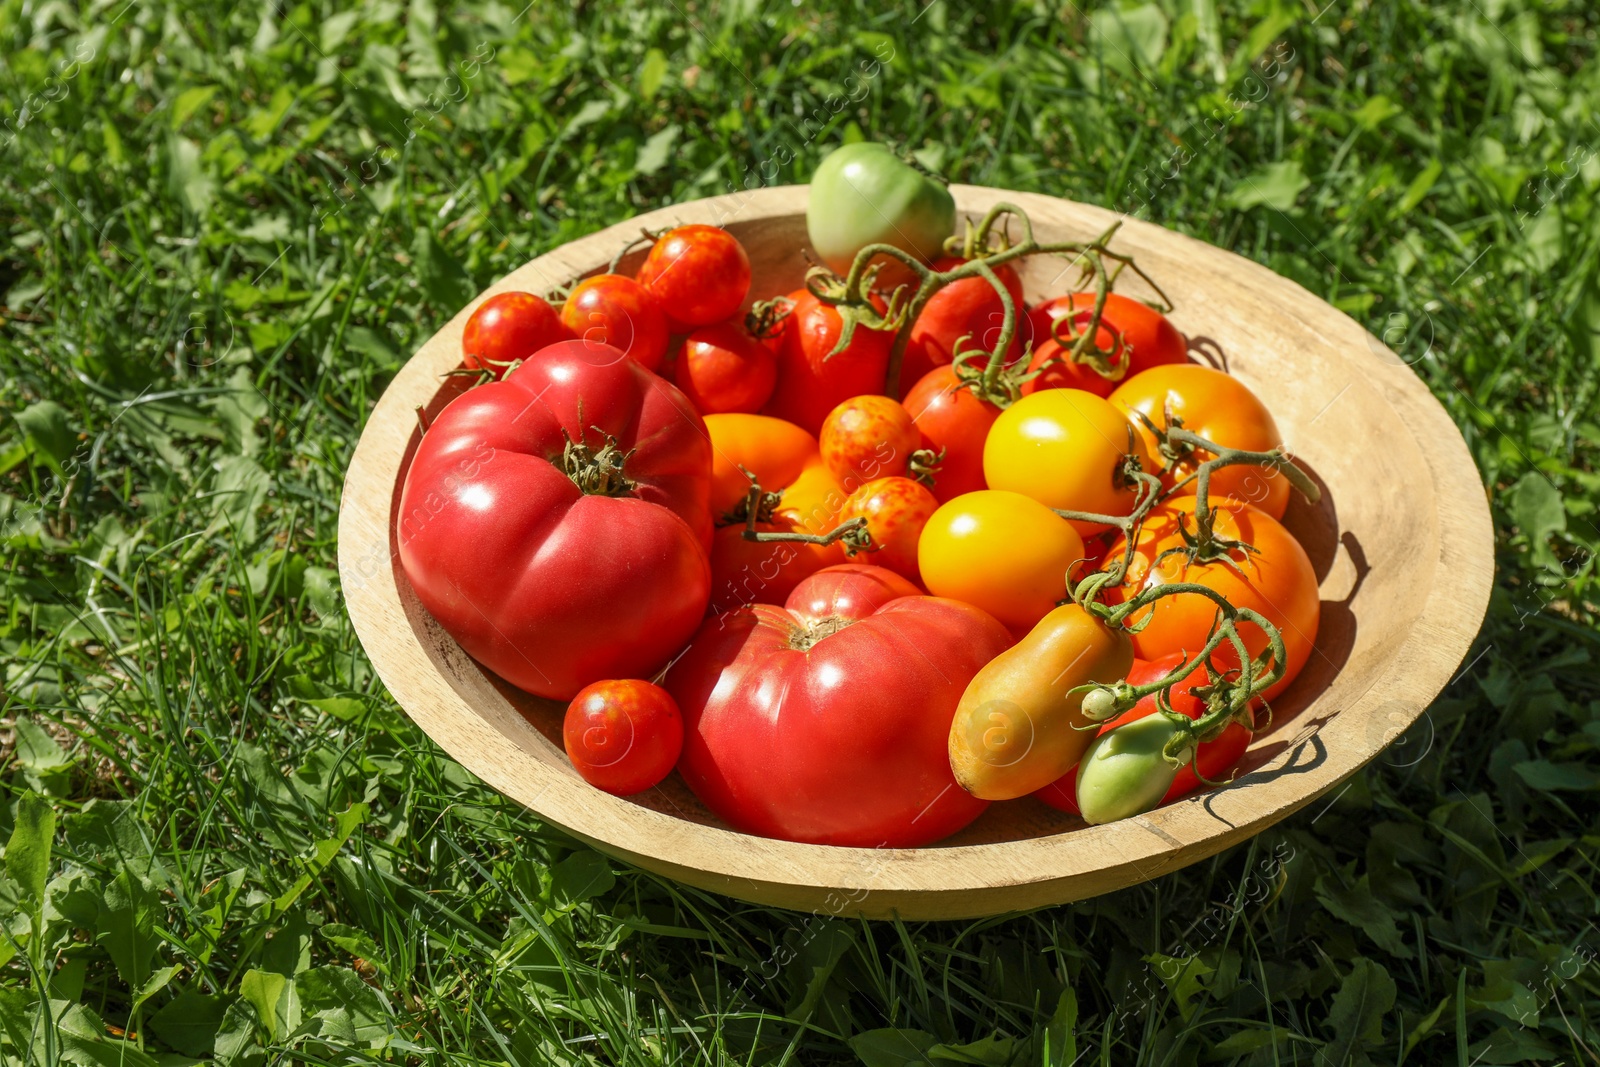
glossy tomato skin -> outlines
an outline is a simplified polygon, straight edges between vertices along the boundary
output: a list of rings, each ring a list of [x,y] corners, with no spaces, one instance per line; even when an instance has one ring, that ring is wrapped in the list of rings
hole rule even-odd
[[[463,332],[463,365],[469,369],[485,369],[501,377],[509,363],[527,358],[545,347],[573,337],[573,332],[562,322],[560,314],[547,301],[536,295],[524,292],[504,292],[487,299],[470,316]]]
[[[607,678],[650,676],[692,635],[709,597],[709,447],[703,422],[675,388],[610,347],[568,340],[535,353],[503,381],[472,389],[445,407],[425,433],[407,472],[396,529],[402,565],[421,602],[468,653],[515,685],[537,695],[566,700],[588,683]],[[563,470],[564,433],[597,449],[609,434],[623,450],[634,449],[622,468],[633,487],[617,496],[585,494]]]
[[[758,412],[770,397],[776,381],[776,358],[771,348],[749,332],[742,321],[736,318],[695,329],[686,338],[673,369],[674,381],[702,414]]]
[[[1140,301],[1115,293],[1108,293],[1102,312],[1101,325],[1093,343],[1118,366],[1126,366],[1118,380],[1125,380],[1152,367],[1189,363],[1186,340],[1164,315]],[[1049,368],[1022,387],[1024,394],[1050,388],[1077,388],[1107,397],[1118,383],[1086,365],[1059,361],[1072,347],[1071,339],[1089,323],[1097,296],[1092,292],[1081,292],[1059,297],[1041,304],[1030,312],[1030,322],[1036,350],[1029,369],[1034,371],[1048,364]]]
[[[939,840],[969,824],[987,806],[955,786],[947,754],[947,736],[954,710],[969,679],[1010,642],[1003,627],[977,609],[950,601],[921,596],[899,598],[856,616],[832,615],[826,622],[777,605],[755,605],[709,620],[664,680],[684,713],[686,732],[679,772],[709,809],[740,831],[796,841],[854,847],[913,847]]]
[[[1128,415],[1152,452],[1156,447],[1155,437],[1132,412],[1142,413],[1161,429],[1167,428],[1168,412],[1182,421],[1183,427],[1219,445],[1249,451],[1269,451],[1282,447],[1283,440],[1270,410],[1245,385],[1232,376],[1209,367],[1195,364],[1154,368],[1125,381],[1110,397],[1111,404]],[[1278,520],[1287,510],[1292,487],[1282,475],[1268,468],[1232,465],[1212,473],[1209,492],[1250,503]],[[1197,466],[1195,460],[1212,458],[1205,452],[1182,461],[1163,477],[1169,485],[1186,476]],[[1196,490],[1192,483],[1181,491],[1192,496]]]
[[[910,389],[903,402],[920,434],[919,447],[943,455],[933,476],[933,494],[942,504],[964,494],[986,489],[983,468],[984,445],[988,434],[1001,412],[1000,408],[961,386],[961,380],[952,366],[943,366],[929,372]]]
[[[695,327],[709,325],[729,318],[739,311],[750,288],[751,270],[746,251],[734,235],[719,227],[693,223],[666,232],[654,244],[637,274],[637,280],[659,300],[675,333],[684,333]]]
[[[1126,454],[1135,455],[1144,471],[1154,471],[1155,464],[1142,438],[1131,433],[1125,416],[1106,400],[1080,390],[1054,389],[1023,397],[999,415],[986,440],[984,451],[984,476],[989,487],[1024,493],[1052,508],[1121,517],[1131,513],[1137,500],[1134,486],[1122,478],[1121,470]],[[1111,528],[1105,523],[1071,520],[1082,536],[1091,536]]]
[[[903,477],[889,477],[868,482],[851,494],[845,503],[841,516],[842,522],[863,517],[874,547],[859,557],[877,566],[886,568],[912,581],[919,580],[918,545],[923,528],[940,505],[931,492],[917,481]]]
[[[1179,554],[1170,555],[1157,566],[1154,562],[1167,550],[1183,546],[1179,518],[1194,530],[1195,498],[1178,496],[1155,508],[1142,526],[1125,585],[1107,591],[1107,601],[1116,602],[1154,585],[1193,581],[1216,591],[1237,607],[1254,609],[1279,629],[1285,644],[1287,671],[1282,679],[1262,695],[1269,702],[1286,689],[1311,656],[1320,620],[1317,577],[1303,548],[1278,521],[1250,505],[1213,496],[1209,499],[1217,509],[1214,531],[1219,537],[1249,542],[1257,551],[1235,554],[1232,560],[1190,564]],[[1148,621],[1133,637],[1136,653],[1150,661],[1174,653],[1199,651],[1208,637],[1216,615],[1216,604],[1199,594],[1188,593],[1165,597],[1133,617],[1131,622]],[[1258,656],[1268,645],[1265,633],[1250,623],[1238,627],[1250,656]],[[1226,641],[1215,653],[1215,661],[1225,669],[1237,669],[1237,655]],[[1111,559],[1123,554],[1126,543],[1119,535],[1107,551]]]
[[[1252,738],[1251,732],[1241,723],[1231,723],[1218,737],[1199,746],[1194,761],[1180,768],[1160,805],[1166,805],[1200,790],[1205,785],[1196,774],[1196,769],[1212,782],[1223,780],[1242,757]],[[1192,690],[1209,683],[1209,673],[1200,667],[1170,689],[1169,702],[1172,710],[1193,720],[1205,713],[1205,704]],[[1079,814],[1076,797],[1078,767],[1074,768],[1055,782],[1033,794],[1049,805],[1073,814]],[[1172,653],[1152,661],[1136,659],[1125,680],[1131,685],[1144,685],[1163,677],[1183,664],[1188,657]],[[1132,708],[1108,721],[1097,733],[1101,735],[1116,727],[1156,713],[1160,709],[1156,695],[1152,694],[1143,698]]]
[[[920,446],[920,434],[909,412],[897,401],[884,395],[870,394],[850,398],[834,408],[823,422],[819,435],[819,448],[829,470],[840,484],[851,490],[877,478],[901,476],[906,472],[912,455]]]
[[[784,320],[778,338],[778,380],[764,413],[788,420],[817,435],[828,414],[840,403],[854,396],[881,392],[893,337],[890,332],[857,328],[847,349],[829,357],[843,330],[839,312],[804,289],[790,293],[794,311]]]
[[[660,370],[668,346],[668,329],[666,317],[657,299],[636,280],[617,274],[602,274],[583,280],[571,292],[560,310],[561,322],[573,335],[590,343],[608,345],[620,349],[651,372]]]
[[[871,614],[890,601],[901,597],[922,595],[922,590],[910,580],[883,567],[860,563],[848,563],[819,570],[799,583],[786,601],[786,607],[800,615],[818,618],[833,616],[859,618]]]
[[[952,363],[957,343],[966,336],[966,348],[991,351],[998,342],[1004,321],[1004,305],[994,286],[981,276],[955,281],[934,293],[912,325],[901,369],[901,382],[914,384],[935,368]],[[992,268],[1012,299],[1017,322],[1005,360],[1008,364],[1016,361],[1033,341],[1033,329],[1024,303],[1021,279],[1012,265],[1004,263]],[[951,270],[967,261],[948,255],[935,261],[933,269],[941,272]]]
[[[960,496],[940,506],[924,525],[918,543],[919,574],[924,585],[933,594],[973,603],[1016,632],[1026,632],[1054,609],[1067,595],[1068,574],[1085,555],[1083,543],[1073,526],[1040,503],[1021,494],[995,490],[985,490]]]
[[[570,702],[563,723],[564,747],[571,761],[585,781],[612,795],[627,796],[654,787],[672,771],[682,748],[683,721],[675,701],[665,690],[642,679],[602,680],[584,687]]]

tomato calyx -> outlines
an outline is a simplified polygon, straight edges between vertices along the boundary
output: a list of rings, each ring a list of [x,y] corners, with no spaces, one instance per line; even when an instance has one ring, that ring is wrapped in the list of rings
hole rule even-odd
[[[906,476],[930,489],[934,486],[937,475],[948,453],[948,448],[941,448],[936,452],[932,449],[923,448],[913,451],[908,459]]]
[[[651,231],[647,228],[641,226],[641,236],[631,239],[618,251],[609,263],[606,273],[613,274],[619,273],[621,263],[631,251],[640,246],[654,244],[666,231]]]
[[[789,647],[797,651],[808,651],[826,638],[846,628],[857,620],[839,615],[828,615],[819,617],[809,618],[797,624],[790,630],[788,640]]]
[[[794,302],[785,296],[778,296],[766,301],[759,301],[753,304],[745,319],[745,328],[751,335],[759,340],[768,340],[781,333],[785,322],[794,312]]]
[[[623,450],[615,436],[604,434],[602,444],[596,449],[583,440],[576,441],[563,429],[564,444],[561,462],[562,471],[584,494],[614,497],[630,496],[638,485],[625,474],[626,461],[638,450],[634,449]]]

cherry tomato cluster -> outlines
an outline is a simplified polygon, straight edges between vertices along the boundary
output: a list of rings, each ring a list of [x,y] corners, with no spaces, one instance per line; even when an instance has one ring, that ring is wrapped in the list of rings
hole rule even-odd
[[[1248,746],[1257,712],[1289,685],[1312,653],[1319,617],[1317,580],[1306,553],[1280,521],[1303,477],[1288,462],[1270,410],[1235,377],[1190,360],[1186,340],[1159,309],[1098,283],[1027,306],[1017,256],[980,240],[904,251],[887,287],[866,263],[885,246],[856,240],[832,218],[825,245],[834,274],[787,293],[753,294],[748,250],[726,229],[690,224],[655,236],[634,277],[613,270],[578,281],[558,305],[530,293],[503,292],[482,302],[464,325],[462,365],[486,378],[439,414],[417,447],[401,502],[400,557],[423,603],[472,656],[529,692],[568,702],[563,738],[574,767],[597,788],[624,795],[655,786],[674,769],[715,815],[748,832],[817,843],[902,847],[932,842],[963,828],[992,801],[1031,795],[1097,823],[1172,801],[1229,774]],[[869,152],[855,153],[850,180],[904,191],[907,229],[949,233],[941,198]]]

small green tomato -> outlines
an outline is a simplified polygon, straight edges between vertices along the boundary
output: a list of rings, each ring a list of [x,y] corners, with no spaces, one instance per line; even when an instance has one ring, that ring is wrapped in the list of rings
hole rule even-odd
[[[839,147],[822,161],[811,180],[807,222],[811,243],[828,267],[842,276],[847,273],[857,253],[868,244],[889,243],[929,263],[941,254],[944,240],[952,234],[955,224],[955,201],[946,187],[896,157],[886,146],[868,141]]]
[[[1181,764],[1172,762],[1164,755],[1167,744],[1185,728],[1162,713],[1156,713],[1119,726],[1095,738],[1078,764],[1077,803],[1083,818],[1091,824],[1102,824],[1134,816],[1154,809],[1167,793]],[[1181,758],[1192,757],[1192,749]]]

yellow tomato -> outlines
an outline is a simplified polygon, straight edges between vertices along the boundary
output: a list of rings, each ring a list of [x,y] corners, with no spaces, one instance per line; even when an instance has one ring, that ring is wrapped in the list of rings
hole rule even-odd
[[[751,482],[740,467],[753,473],[766,491],[778,491],[793,484],[807,468],[821,463],[817,439],[796,425],[777,418],[755,414],[728,413],[705,416],[705,422],[711,442],[713,455],[711,505],[714,517],[726,514],[747,497]]]
[[[1050,508],[1122,516],[1132,512],[1136,498],[1135,487],[1121,475],[1125,455],[1136,455],[1145,471],[1154,472],[1157,468],[1144,441],[1133,433],[1127,417],[1104,399],[1077,389],[1049,389],[1021,398],[1000,415],[989,432],[984,449],[984,475],[989,488],[1023,493]],[[1073,521],[1079,535],[1090,536],[1109,528],[1104,524]]]
[[[934,595],[963,601],[985,610],[1013,630],[1030,628],[1066,598],[1069,571],[1085,556],[1082,540],[1071,525],[1035,499],[1014,492],[987,490],[959,495],[936,510],[924,526],[918,546],[918,563],[924,586]]]

